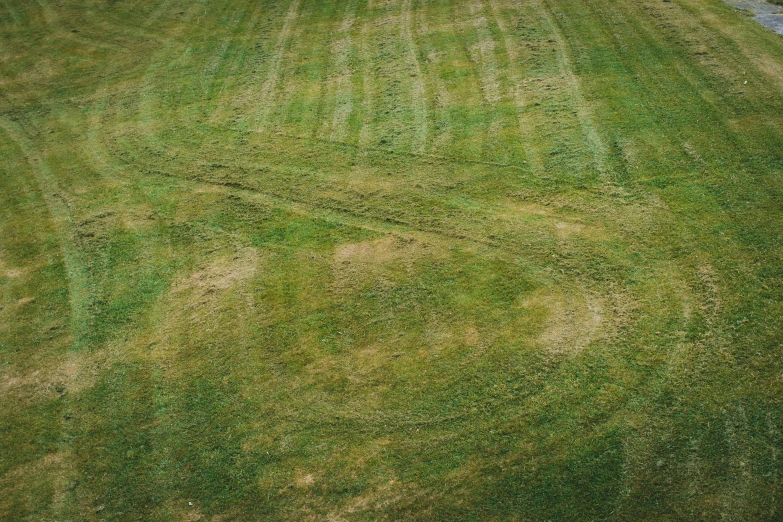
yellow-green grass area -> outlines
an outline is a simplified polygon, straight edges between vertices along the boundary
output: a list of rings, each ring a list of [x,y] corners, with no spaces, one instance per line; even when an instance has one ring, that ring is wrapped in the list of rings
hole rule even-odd
[[[223,0],[1,0],[0,10],[0,519],[12,521],[499,520],[779,520],[783,515],[783,362],[783,39],[719,0]]]

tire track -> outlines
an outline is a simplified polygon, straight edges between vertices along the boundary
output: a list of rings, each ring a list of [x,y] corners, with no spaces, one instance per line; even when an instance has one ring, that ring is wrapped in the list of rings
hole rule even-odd
[[[488,166],[498,168],[510,169],[525,172],[529,171],[524,167],[516,164],[499,162],[453,156],[440,155],[430,153],[408,152],[376,146],[364,146],[342,141],[316,138],[308,138],[289,134],[281,132],[274,132],[274,136],[277,137],[292,140],[299,140],[332,145],[340,145],[347,148],[351,148],[363,153],[382,153],[394,156],[413,157],[423,160],[436,161],[455,164],[468,164]]]
[[[497,43],[491,32],[489,21],[485,15],[486,9],[481,0],[474,0],[468,6],[470,22],[474,32],[469,36],[476,38],[476,42],[468,48],[469,55],[476,68],[487,119],[484,125],[484,143],[482,155],[487,155],[493,157],[503,153],[503,136],[507,135],[507,129],[518,126],[516,121],[509,121],[507,114],[511,97],[506,95],[501,86],[503,76],[496,55]]]
[[[258,131],[263,132],[266,130],[272,110],[274,106],[274,94],[281,75],[281,65],[292,33],[298,17],[298,13],[301,0],[292,0],[284,21],[284,23],[278,38],[272,58],[267,77],[262,86],[259,98],[262,105],[256,120]]]
[[[72,218],[68,204],[63,196],[55,178],[45,161],[38,155],[37,148],[30,139],[21,125],[6,116],[0,116],[0,126],[17,145],[28,163],[39,185],[59,238],[68,280],[69,298],[71,313],[71,330],[74,337],[73,350],[77,351],[84,347],[85,334],[88,332],[90,295],[86,264],[78,247]]]
[[[377,232],[417,233],[480,246],[496,251],[516,256],[521,250],[511,248],[500,242],[469,235],[463,230],[453,232],[391,217],[384,217],[373,216],[359,210],[343,207],[328,206],[292,196],[264,190],[237,182],[224,182],[202,178],[197,175],[189,177],[169,172],[141,163],[127,163],[143,176],[155,176],[185,182],[215,187],[228,191],[235,192],[259,201],[268,206],[303,216],[322,218]]]
[[[62,254],[66,274],[70,314],[70,332],[73,340],[71,345],[65,354],[65,366],[78,369],[68,373],[64,383],[67,390],[78,389],[85,354],[90,348],[87,343],[89,330],[89,309],[92,303],[92,294],[90,290],[87,265],[79,248],[68,203],[63,196],[55,178],[46,162],[38,153],[38,149],[27,135],[23,126],[4,115],[0,115],[0,127],[20,149],[38,184],[55,230]],[[51,508],[59,519],[63,515],[66,486],[79,476],[76,462],[67,456],[72,454],[69,441],[72,437],[69,423],[61,420],[61,446],[57,453],[66,456],[58,466],[58,473],[51,477],[51,482],[54,492]]]
[[[403,0],[400,21],[402,38],[405,43],[408,63],[414,72],[412,80],[412,101],[414,117],[414,133],[413,150],[420,153],[424,152],[429,132],[426,87],[417,53],[416,45],[412,33],[412,23],[411,0]]]

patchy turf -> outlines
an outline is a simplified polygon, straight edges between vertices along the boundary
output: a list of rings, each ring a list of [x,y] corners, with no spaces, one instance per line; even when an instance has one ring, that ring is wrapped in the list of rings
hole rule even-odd
[[[84,1],[0,2],[0,520],[778,520],[782,515],[783,341],[783,39],[719,0],[488,0]]]

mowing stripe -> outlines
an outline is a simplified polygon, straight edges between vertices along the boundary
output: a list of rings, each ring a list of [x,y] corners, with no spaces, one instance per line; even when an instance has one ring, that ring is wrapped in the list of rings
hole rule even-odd
[[[334,67],[337,76],[329,81],[328,91],[334,99],[334,106],[331,121],[325,120],[323,124],[327,131],[329,139],[340,141],[345,140],[349,132],[347,125],[349,118],[353,111],[354,98],[353,91],[352,73],[349,61],[353,45],[351,34],[357,7],[357,0],[350,0],[346,6],[344,18],[338,22],[335,33],[344,37],[332,44]]]
[[[261,132],[265,131],[269,122],[270,115],[274,105],[274,94],[279,81],[281,72],[280,70],[284,55],[287,49],[290,38],[297,20],[300,0],[293,0],[290,5],[275,47],[274,53],[272,57],[267,77],[262,87],[258,100],[261,105],[257,119],[257,130]]]
[[[249,48],[245,42],[245,47],[238,48],[237,56],[233,59],[228,71],[224,76],[219,95],[221,99],[225,96],[227,86],[235,84],[236,78],[240,76],[237,72],[238,68],[245,63]],[[253,10],[247,23],[243,31],[247,33],[255,31],[262,13],[266,12],[266,6],[262,4],[258,4]],[[228,108],[232,100],[225,100],[221,102]]]
[[[483,15],[484,5],[479,1],[470,5],[471,22],[478,37],[478,43],[470,49],[473,61],[478,64],[479,74],[484,99],[491,108],[496,108],[501,99],[498,68],[494,53],[496,43],[490,33],[486,17]]]
[[[562,31],[546,0],[533,0],[535,4],[544,17],[551,30],[552,36],[559,50],[558,55],[561,71],[570,87],[571,93],[574,98],[577,115],[583,134],[592,153],[594,164],[599,173],[604,176],[607,174],[607,150],[598,133],[592,112],[582,95],[580,82],[574,71],[569,48],[563,36]]]
[[[508,71],[512,84],[512,94],[517,109],[521,142],[527,160],[534,174],[539,174],[543,172],[542,161],[539,150],[532,146],[532,136],[530,131],[533,126],[532,122],[526,121],[525,100],[521,76],[517,71],[518,65],[521,61],[521,54],[515,41],[510,37],[500,11],[498,0],[489,0],[495,21],[502,35],[508,61]]]
[[[362,110],[362,122],[359,134],[359,146],[369,146],[371,139],[371,123],[373,119],[373,104],[372,81],[368,68],[370,63],[369,40],[368,35],[370,21],[365,21],[362,26],[360,33],[360,43],[359,48],[362,71],[362,85],[363,89]]]
[[[412,100],[414,116],[414,132],[413,151],[421,154],[425,149],[428,133],[428,123],[426,89],[420,63],[418,59],[416,47],[412,34],[411,0],[403,0],[401,15],[401,33],[407,49],[408,64],[413,70],[414,74],[412,80]]]

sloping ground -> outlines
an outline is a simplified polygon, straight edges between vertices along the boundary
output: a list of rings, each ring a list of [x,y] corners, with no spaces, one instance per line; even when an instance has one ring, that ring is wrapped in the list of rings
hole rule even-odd
[[[190,1],[4,0],[0,13],[0,520],[778,520],[782,515],[783,293],[783,39],[718,0],[386,0]]]

